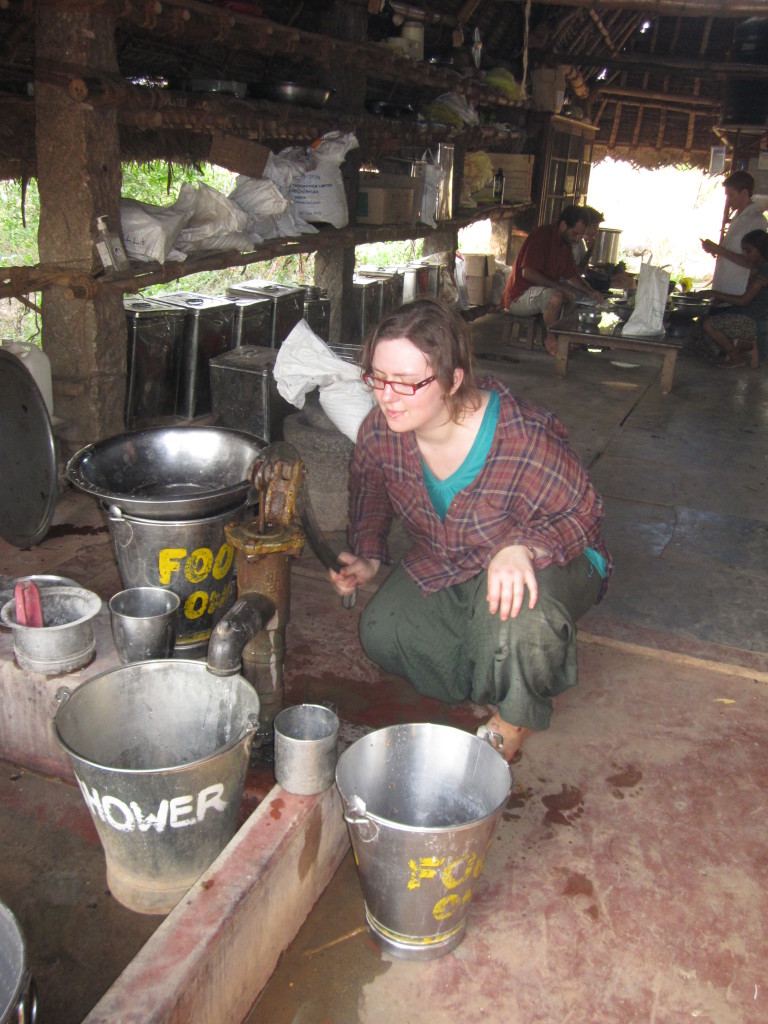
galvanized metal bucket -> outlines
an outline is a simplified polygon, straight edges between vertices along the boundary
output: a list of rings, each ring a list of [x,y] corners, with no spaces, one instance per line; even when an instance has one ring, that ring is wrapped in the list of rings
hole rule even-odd
[[[13,630],[14,654],[18,665],[22,668],[48,675],[64,674],[80,668],[90,661],[95,651],[93,620],[100,610],[102,603],[98,595],[86,589],[75,586],[40,587],[40,600],[43,617],[43,627],[20,625],[16,619],[15,600],[9,600],[0,611],[0,621]]]
[[[288,792],[299,795],[313,795],[326,791],[333,783],[337,760],[339,723],[338,716],[332,708],[324,705],[302,704],[282,709],[274,719],[275,777],[279,785]]]
[[[381,948],[401,959],[427,960],[439,957],[456,948],[463,938],[471,897],[511,788],[511,773],[505,760],[489,742],[455,728],[430,724],[405,724],[378,730],[358,740],[341,755],[335,774],[360,876],[369,929]]]
[[[113,504],[108,510],[108,521],[121,577],[125,588],[154,587],[166,588],[178,595],[181,604],[177,624],[176,650],[184,656],[204,652],[213,628],[236,598],[234,547],[226,540],[225,525],[243,520],[248,500],[206,518],[173,521],[149,519],[126,514]]]
[[[0,1024],[34,1024],[37,1017],[37,998],[34,984],[27,966],[26,949],[22,931],[14,915],[5,904],[0,903]]]
[[[254,688],[240,675],[216,676],[201,661],[161,660],[135,663],[97,675],[70,692],[62,687],[54,723],[56,737],[68,754],[79,785],[99,835],[105,853],[108,885],[116,899],[131,910],[152,914],[167,914],[220,853],[235,832],[252,741],[258,724],[259,700]]]

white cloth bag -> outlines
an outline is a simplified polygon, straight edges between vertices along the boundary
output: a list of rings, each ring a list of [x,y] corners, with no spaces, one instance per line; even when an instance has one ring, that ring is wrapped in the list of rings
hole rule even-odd
[[[625,336],[645,336],[662,334],[664,330],[663,319],[669,292],[670,272],[650,264],[641,264],[635,300],[634,310],[621,332]]]
[[[300,409],[304,407],[306,394],[319,387],[319,402],[324,412],[338,429],[354,443],[360,425],[375,403],[373,392],[363,381],[361,368],[340,358],[312,330],[304,319],[298,322],[278,349],[273,374],[278,391],[284,399]]]

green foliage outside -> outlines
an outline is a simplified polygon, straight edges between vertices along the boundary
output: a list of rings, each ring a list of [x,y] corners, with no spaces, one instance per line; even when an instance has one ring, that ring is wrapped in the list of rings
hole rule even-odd
[[[203,182],[227,196],[234,188],[236,175],[218,166],[207,164],[196,166],[169,165],[163,161],[149,164],[127,163],[123,165],[122,195],[157,206],[167,206],[176,201],[182,184]],[[32,266],[39,262],[37,239],[40,207],[37,183],[34,179],[27,183],[23,204],[21,183],[16,180],[0,181],[0,258],[3,266]],[[273,260],[192,275],[164,284],[148,286],[143,293],[150,296],[178,290],[195,291],[205,294],[224,294],[229,286],[247,279],[258,278],[281,283],[313,284],[314,278],[314,253],[278,257]],[[16,300],[8,299],[0,302],[0,336],[22,341],[40,342],[41,325],[39,314]],[[356,266],[367,265],[386,266],[405,263],[421,256],[423,239],[362,245],[356,248]],[[39,306],[39,295],[29,295],[30,302]]]

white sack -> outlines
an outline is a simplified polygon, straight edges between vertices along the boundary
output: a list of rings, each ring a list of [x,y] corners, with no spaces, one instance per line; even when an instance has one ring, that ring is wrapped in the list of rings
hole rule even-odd
[[[349,220],[348,208],[341,169],[341,165],[347,152],[358,147],[359,143],[353,133],[332,132],[327,134],[309,150],[292,149],[283,151],[280,155],[294,162],[298,171],[304,168],[304,173],[296,177],[289,189],[289,197],[295,202],[298,214],[308,223],[327,223],[338,229],[345,227]]]
[[[186,253],[194,252],[237,249],[241,251],[249,251],[254,243],[248,230],[248,214],[220,192],[201,182],[197,188],[186,182],[182,186],[174,208],[189,212],[189,218],[176,240],[176,247]]]
[[[141,261],[156,261],[162,264],[168,259],[186,259],[185,255],[174,250],[176,239],[189,218],[190,211],[176,209],[175,204],[164,207],[143,203],[130,198],[122,198],[120,204],[121,231],[127,255],[131,258]]]
[[[640,336],[657,335],[664,332],[663,318],[668,298],[670,274],[666,270],[647,264],[641,264],[638,278],[634,309],[622,330],[623,336]]]
[[[265,178],[253,178],[243,175],[238,175],[236,179],[236,187],[230,194],[228,198],[247,213],[254,220],[270,216],[282,214],[288,206],[288,200],[273,181]]]
[[[278,391],[285,400],[301,409],[305,403],[305,396],[318,387],[320,406],[337,428],[354,443],[360,424],[375,403],[373,393],[362,380],[360,367],[338,357],[323,340],[314,333],[305,320],[301,320],[291,331],[278,350],[273,373]]]

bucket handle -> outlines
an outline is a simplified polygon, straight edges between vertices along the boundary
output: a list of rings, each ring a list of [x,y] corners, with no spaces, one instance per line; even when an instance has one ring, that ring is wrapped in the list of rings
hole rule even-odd
[[[246,751],[249,753],[254,744],[257,734],[260,722],[258,713],[250,713],[243,725],[237,742],[246,741]],[[260,742],[256,745],[261,745]]]
[[[476,732],[477,737],[490,745],[500,754],[503,748],[503,739],[502,735],[493,731],[486,725],[480,725]],[[510,778],[510,787],[512,784],[512,767],[511,763],[507,762]]]
[[[367,812],[365,802],[357,795],[353,795],[347,803],[344,816],[345,821],[350,828],[354,828],[359,839],[365,843],[371,842],[377,838],[379,829],[377,823],[371,820]]]
[[[130,522],[124,518],[121,509],[117,506],[113,504],[108,506],[108,516],[112,531],[113,538],[116,545],[119,544],[124,547],[128,547],[132,541],[133,533],[133,528]]]

